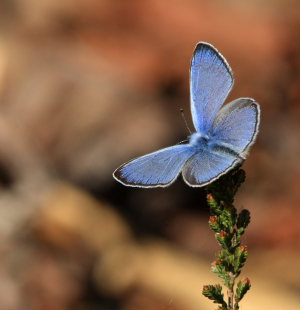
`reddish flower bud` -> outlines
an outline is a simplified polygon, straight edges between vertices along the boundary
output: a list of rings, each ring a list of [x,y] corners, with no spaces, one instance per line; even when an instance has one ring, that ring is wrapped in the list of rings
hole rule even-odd
[[[228,234],[224,231],[222,231],[219,233],[220,237],[225,238],[227,235]]]
[[[208,204],[212,205],[216,204],[216,201],[213,195],[211,193],[207,195],[207,198]]]
[[[247,246],[240,246],[239,249],[240,252],[244,252],[247,251]]]
[[[210,216],[209,221],[210,224],[216,223],[218,219],[217,216]]]
[[[250,279],[248,278],[246,278],[242,280],[242,284],[245,285],[250,285]]]
[[[209,291],[210,290],[210,286],[208,285],[204,285],[203,287],[203,291]]]
[[[209,201],[213,200],[213,196],[210,192],[207,196],[207,200]]]
[[[218,259],[216,260],[211,263],[211,267],[213,268],[217,266],[217,265],[222,263],[222,260],[220,259]]]
[[[242,254],[247,255],[247,246],[239,246],[237,249],[237,254],[241,255]]]

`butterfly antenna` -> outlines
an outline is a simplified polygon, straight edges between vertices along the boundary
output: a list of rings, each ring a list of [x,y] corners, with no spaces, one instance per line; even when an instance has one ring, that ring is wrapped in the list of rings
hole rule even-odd
[[[192,132],[189,127],[186,120],[184,113],[184,111],[181,107],[180,111],[184,122],[186,127],[190,134],[192,134]]]

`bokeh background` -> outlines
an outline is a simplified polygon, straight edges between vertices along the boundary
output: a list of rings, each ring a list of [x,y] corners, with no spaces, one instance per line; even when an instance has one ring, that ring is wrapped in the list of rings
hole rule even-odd
[[[300,189],[300,134],[300,3],[296,0],[255,0],[249,1],[227,0],[77,0],[0,0],[0,282],[0,310],[71,310],[203,310],[215,307],[201,295],[202,285],[220,282],[210,271],[210,264],[218,248],[207,225],[208,215],[204,189],[191,189],[180,179],[169,188],[149,190],[126,188],[112,178],[112,171],[122,163],[134,157],[185,140],[187,131],[180,115],[180,108],[184,108],[187,121],[191,124],[189,105],[189,63],[195,44],[199,41],[208,41],[220,50],[233,68],[236,82],[229,99],[245,96],[255,98],[262,106],[262,120],[260,134],[244,166],[248,177],[237,198],[237,205],[251,210],[252,221],[244,240],[249,247],[250,257],[242,276],[251,278],[253,286],[242,305],[243,310],[255,309],[292,310],[300,309]]]

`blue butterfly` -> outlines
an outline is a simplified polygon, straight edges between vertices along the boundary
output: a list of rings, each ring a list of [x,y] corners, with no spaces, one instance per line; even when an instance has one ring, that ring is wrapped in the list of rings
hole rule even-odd
[[[192,118],[196,132],[189,137],[189,143],[171,146],[135,159],[124,164],[115,170],[113,175],[116,180],[127,186],[151,188],[168,186],[173,183],[181,172],[185,182],[192,187],[199,187],[204,186],[214,181],[234,167],[243,162],[257,135],[260,121],[260,105],[252,98],[239,98],[221,107],[232,88],[234,81],[232,71],[226,60],[215,47],[208,43],[201,42],[196,45],[190,68],[190,97]]]

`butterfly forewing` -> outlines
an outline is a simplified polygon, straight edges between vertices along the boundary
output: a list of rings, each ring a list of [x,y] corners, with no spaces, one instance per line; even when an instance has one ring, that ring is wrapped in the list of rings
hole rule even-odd
[[[233,79],[231,69],[222,55],[211,45],[207,43],[201,42],[196,46],[191,63],[190,72],[190,86],[191,108],[192,116],[195,129],[199,132],[203,132],[207,133],[210,129],[218,112],[225,100],[233,85]]]
[[[114,173],[114,177],[124,185],[142,187],[162,187],[170,185],[177,177],[186,161],[195,153],[194,149],[188,144],[177,145],[160,150],[135,159],[119,167]]]

